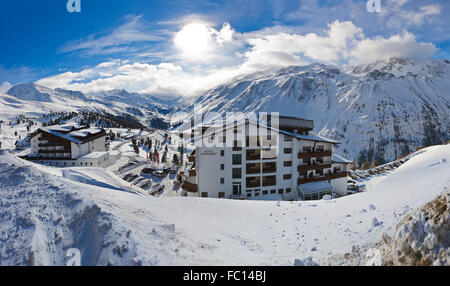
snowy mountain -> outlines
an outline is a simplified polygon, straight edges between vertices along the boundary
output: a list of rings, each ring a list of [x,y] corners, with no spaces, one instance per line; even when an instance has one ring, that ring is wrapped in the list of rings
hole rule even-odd
[[[161,128],[167,127],[167,114],[173,110],[173,103],[177,100],[172,97],[160,97],[144,94],[132,93],[122,90],[114,90],[100,93],[90,94],[83,94],[83,92],[60,89],[52,89],[31,83],[15,85],[5,94],[0,94],[0,100],[1,120],[9,120],[17,115],[37,116],[54,112],[88,111],[100,113],[105,113],[117,116],[124,116],[131,117],[145,125]]]
[[[419,147],[442,143],[450,139],[450,63],[446,61],[430,60],[414,60],[392,59],[386,62],[380,61],[366,66],[348,67],[341,70],[337,67],[320,64],[314,64],[303,67],[294,66],[282,69],[274,73],[256,74],[235,80],[207,92],[201,96],[191,105],[191,109],[197,104],[201,104],[206,113],[217,112],[223,116],[228,112],[280,112],[281,114],[307,118],[315,120],[315,132],[339,141],[338,152],[346,157],[360,162],[377,160],[379,163],[395,159],[400,156],[407,154]]]
[[[123,187],[123,181],[109,170],[98,168],[68,168],[60,169],[36,164],[22,160],[5,151],[0,151],[0,265],[65,265],[68,259],[65,255],[69,249],[77,248],[81,254],[81,265],[266,265],[343,264],[352,261],[352,265],[366,265],[369,257],[367,252],[384,238],[389,237],[420,249],[426,246],[428,252],[439,253],[448,251],[448,239],[438,237],[430,245],[427,233],[437,233],[432,219],[425,223],[423,216],[419,224],[405,227],[397,228],[398,223],[403,225],[409,214],[442,194],[447,196],[450,185],[450,145],[428,147],[417,152],[403,165],[382,175],[375,175],[365,181],[367,192],[332,200],[287,202],[226,200],[178,197],[155,197],[142,193],[129,191]],[[443,256],[426,264],[449,265],[450,261]],[[436,225],[448,225],[449,216],[444,214]],[[381,251],[373,264],[384,263]],[[394,251],[395,259],[400,259],[403,253]],[[421,228],[420,235],[414,234],[416,228]],[[396,234],[401,229],[402,237]]]

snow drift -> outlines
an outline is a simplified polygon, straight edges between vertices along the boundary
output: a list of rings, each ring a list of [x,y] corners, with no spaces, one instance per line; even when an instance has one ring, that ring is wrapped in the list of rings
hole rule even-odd
[[[103,185],[86,184],[76,176],[63,177],[57,169],[37,165],[18,159],[6,152],[0,152],[0,265],[65,265],[67,249],[74,248],[80,249],[83,265],[288,265],[343,264],[332,257],[352,254],[357,248],[367,248],[376,244],[384,233],[393,238],[397,226],[409,213],[434,199],[450,186],[450,145],[430,147],[415,153],[409,161],[390,173],[375,176],[366,182],[367,192],[327,201],[283,202],[261,201],[242,201],[194,198],[168,197],[160,198],[108,188]],[[365,264],[368,260],[363,257],[355,260],[355,264]]]

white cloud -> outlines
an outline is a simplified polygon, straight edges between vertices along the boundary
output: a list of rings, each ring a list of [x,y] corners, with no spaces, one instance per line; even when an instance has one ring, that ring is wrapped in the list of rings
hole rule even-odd
[[[84,53],[87,55],[104,55],[124,52],[137,51],[138,49],[130,44],[146,42],[159,41],[165,39],[158,35],[154,35],[148,31],[148,28],[143,20],[141,15],[129,15],[124,18],[124,23],[109,33],[104,32],[99,35],[91,35],[83,39],[66,43],[60,50],[62,53],[75,52],[79,51]]]
[[[175,48],[173,58],[179,61],[191,64],[207,64],[225,62],[242,46],[242,40],[234,38],[238,36],[229,23],[224,23],[220,30],[215,29],[211,23],[201,20],[195,20],[190,23],[183,23],[184,25],[179,31],[174,34],[173,43]]]
[[[378,37],[371,39],[366,39],[359,42],[351,53],[351,60],[353,63],[366,64],[379,60],[388,60],[393,57],[414,58],[426,58],[430,57],[437,52],[437,48],[431,43],[418,43],[414,35],[406,31],[400,35],[395,35],[389,38]]]
[[[404,5],[399,5],[398,3],[392,2],[383,15],[386,20],[386,26],[392,29],[399,27],[403,27],[428,28],[428,30],[432,30],[436,28],[435,26],[432,26],[433,22],[434,22],[440,18],[436,17],[442,13],[443,7],[439,4],[431,4],[409,8],[410,9],[405,8]]]
[[[9,91],[9,89],[13,86],[8,82],[3,82],[0,86],[0,93],[5,93]]]
[[[440,15],[441,11],[441,6],[436,4],[431,4],[433,5],[428,5],[420,7],[418,12],[405,12],[401,13],[402,18],[403,17],[411,23],[417,26],[421,25],[426,21],[432,16]]]
[[[424,58],[432,56],[437,50],[433,44],[418,42],[414,35],[407,31],[388,37],[367,37],[361,28],[356,26],[353,22],[336,20],[328,25],[327,29],[318,33],[301,33],[288,27],[280,26],[244,34],[235,32],[230,24],[226,23],[218,30],[207,24],[192,26],[184,30],[189,24],[184,23],[178,33],[173,33],[174,52],[160,64],[143,63],[138,61],[132,62],[118,60],[105,62],[93,67],[77,72],[67,72],[40,80],[39,84],[53,88],[57,87],[92,92],[116,89],[125,89],[130,91],[148,93],[169,93],[189,96],[229,80],[233,77],[263,70],[294,65],[304,65],[314,62],[319,62],[336,65],[370,63],[377,60],[398,57]],[[190,43],[193,39],[201,42]],[[191,43],[192,47],[185,47]]]
[[[293,65],[302,65],[314,61],[318,61],[337,64],[343,59],[348,58],[348,48],[363,36],[362,30],[351,23],[353,22],[344,22],[336,21],[328,25],[328,29],[323,37],[312,32],[305,35],[280,32],[274,34],[260,35],[248,38],[247,41],[253,47],[244,55],[247,59],[245,65],[257,68]]]

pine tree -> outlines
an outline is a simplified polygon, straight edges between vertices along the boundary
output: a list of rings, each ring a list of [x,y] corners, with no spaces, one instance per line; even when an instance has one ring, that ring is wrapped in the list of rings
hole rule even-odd
[[[370,164],[368,161],[366,161],[361,165],[361,169],[363,170],[367,170],[369,168]]]
[[[175,165],[179,165],[179,159],[177,154],[174,154],[173,157],[172,163],[177,164]]]
[[[377,160],[375,160],[371,163],[370,167],[371,169],[377,167],[378,165],[378,164]]]

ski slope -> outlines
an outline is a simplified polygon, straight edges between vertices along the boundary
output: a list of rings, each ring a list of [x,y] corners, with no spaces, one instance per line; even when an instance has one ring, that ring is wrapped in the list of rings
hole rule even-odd
[[[325,265],[332,263],[331,257],[351,252],[353,248],[369,246],[381,240],[382,233],[392,234],[397,223],[408,213],[428,202],[450,187],[450,144],[427,148],[415,153],[410,160],[395,170],[367,181],[367,192],[357,194],[333,200],[296,202],[248,201],[174,197],[154,197],[139,193],[122,190],[114,181],[110,180],[98,169],[79,171],[69,168],[63,170],[38,165],[18,159],[5,151],[0,152],[0,265],[65,265],[67,260],[65,256],[67,249],[76,248],[80,250],[83,265],[294,265],[296,259],[305,260],[311,257],[313,262]]]

